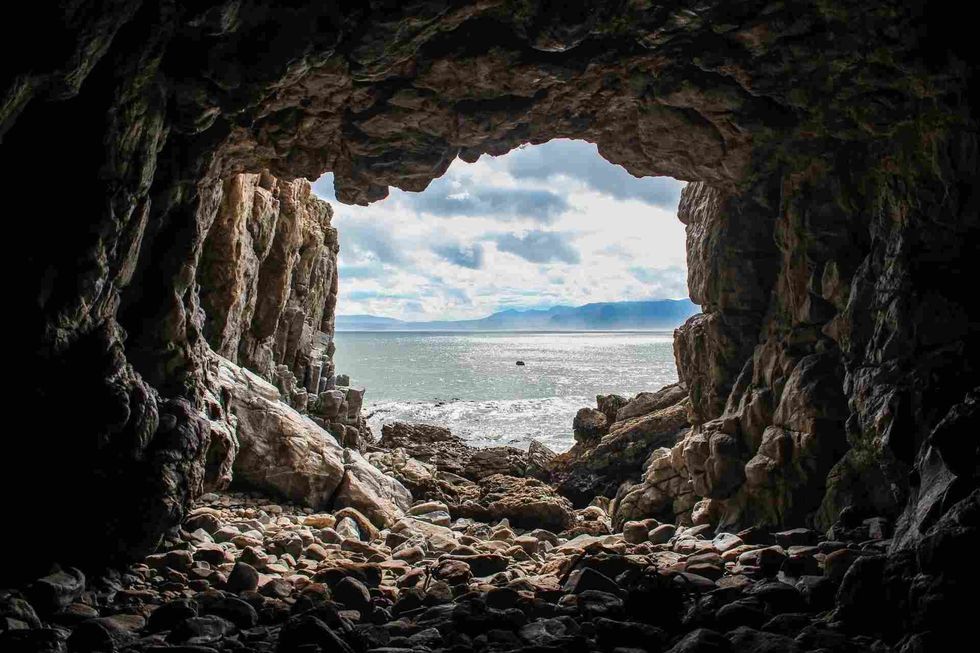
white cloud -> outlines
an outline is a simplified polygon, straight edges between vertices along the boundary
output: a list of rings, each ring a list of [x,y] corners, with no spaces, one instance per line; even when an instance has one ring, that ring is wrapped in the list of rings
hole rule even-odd
[[[339,312],[345,314],[367,313],[409,319],[459,319],[481,317],[502,308],[525,308],[607,301],[676,298],[687,296],[683,225],[676,219],[676,200],[684,183],[668,178],[637,179],[600,158],[592,144],[559,140],[542,146],[529,146],[499,157],[485,156],[472,165],[456,160],[444,176],[422,193],[407,193],[393,188],[389,198],[365,208],[336,203],[330,173],[316,182],[314,192],[333,203],[341,242]]]

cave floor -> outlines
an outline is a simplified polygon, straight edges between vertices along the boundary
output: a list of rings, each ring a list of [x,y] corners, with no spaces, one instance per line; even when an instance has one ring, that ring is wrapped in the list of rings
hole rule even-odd
[[[737,534],[712,535],[707,527],[679,527],[650,520],[626,523],[625,533],[609,534],[609,518],[598,505],[579,511],[574,529],[557,535],[543,529],[517,530],[505,520],[491,524],[451,517],[438,502],[419,502],[392,527],[379,530],[353,508],[324,514],[245,493],[205,494],[161,550],[124,570],[86,579],[79,571],[67,568],[37,581],[22,594],[0,591],[10,650],[91,651],[425,651],[434,650],[613,651],[727,651],[892,650],[880,641],[849,634],[836,617],[835,607],[846,570],[861,557],[879,558],[889,541],[877,538],[873,521],[845,534],[851,541],[829,541],[805,528],[772,534],[753,529]]]

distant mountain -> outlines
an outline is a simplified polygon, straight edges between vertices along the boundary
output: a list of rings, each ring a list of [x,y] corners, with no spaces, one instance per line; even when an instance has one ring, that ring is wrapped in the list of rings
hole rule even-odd
[[[560,306],[547,309],[505,310],[480,319],[470,320],[413,322],[369,315],[336,316],[336,327],[337,331],[481,331],[504,330],[570,330],[662,330],[675,328],[701,309],[688,299],[676,300],[635,301],[594,303],[576,307]]]

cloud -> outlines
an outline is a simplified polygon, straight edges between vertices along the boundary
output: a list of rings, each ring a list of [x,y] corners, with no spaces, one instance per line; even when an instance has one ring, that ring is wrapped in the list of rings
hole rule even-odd
[[[630,274],[643,284],[650,297],[661,298],[680,298],[689,296],[686,270],[680,267],[652,268],[634,266],[629,268]]]
[[[496,237],[497,248],[501,251],[511,253],[532,263],[564,262],[570,264],[577,264],[582,260],[578,251],[568,243],[565,237],[559,232],[538,231],[531,231],[521,236],[513,234],[501,234]]]
[[[390,264],[401,265],[407,262],[404,245],[396,241],[389,232],[378,226],[365,221],[346,221],[340,233],[340,240],[342,248],[359,260],[367,259]]]
[[[642,300],[686,297],[685,229],[675,216],[676,199],[683,182],[660,179],[637,179],[601,158],[592,144],[556,140],[541,146],[528,146],[498,157],[484,156],[472,164],[457,160],[421,194],[392,189],[388,198],[363,208],[336,202],[331,173],[314,183],[314,191],[335,206],[333,223],[340,235],[340,298],[337,309],[342,314],[376,314],[412,320],[478,318],[503,308],[543,308],[558,305],[575,306],[598,301]]]
[[[367,264],[363,265],[341,265],[341,278],[346,279],[374,279],[382,277],[386,274],[385,266],[377,264]]]
[[[525,219],[544,224],[551,223],[564,212],[572,208],[563,197],[549,190],[526,188],[507,188],[479,184],[470,179],[460,178],[451,173],[432,182],[423,193],[405,193],[398,196],[416,211],[443,217],[459,216],[474,217],[486,217],[501,220]]]
[[[317,179],[312,185],[312,189],[315,195],[335,205],[337,201],[334,189],[334,177],[333,173],[326,173]]]
[[[352,301],[360,301],[376,299],[397,299],[401,300],[416,299],[416,295],[408,293],[402,293],[374,290],[354,290],[345,293],[345,297]]]
[[[449,287],[442,290],[444,297],[454,305],[463,306],[469,306],[473,303],[471,298],[465,289]]]
[[[676,209],[683,183],[669,177],[634,177],[621,166],[609,163],[600,156],[595,145],[586,142],[560,139],[535,147],[524,147],[507,155],[506,168],[515,178],[546,180],[562,175],[578,180],[597,192],[622,200],[635,200],[668,209]]]
[[[445,260],[458,266],[471,269],[482,269],[484,261],[484,251],[483,246],[478,243],[469,245],[465,245],[454,243],[448,243],[432,247],[432,251]]]

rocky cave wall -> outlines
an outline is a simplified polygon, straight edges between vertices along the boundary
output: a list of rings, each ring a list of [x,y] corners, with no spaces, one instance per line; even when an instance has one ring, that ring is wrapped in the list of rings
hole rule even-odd
[[[976,304],[959,292],[980,270],[967,252],[978,242],[971,166],[977,155],[975,140],[905,143],[918,152],[881,153],[886,166],[901,171],[904,154],[920,165],[890,179],[874,179],[881,171],[870,161],[848,161],[846,166],[813,162],[808,169],[785,177],[764,203],[695,183],[684,189],[679,214],[687,227],[690,295],[705,309],[674,334],[679,377],[689,385],[693,429],[684,446],[684,458],[697,495],[711,499],[712,522],[731,525],[809,523],[825,531],[847,505],[867,514],[899,517],[910,498],[917,507],[903,515],[898,542],[916,541],[945,510],[971,493],[973,473],[934,475],[923,498],[921,472],[940,458],[953,462],[962,454],[975,461],[976,441],[964,431],[955,444],[937,439],[937,424],[956,419],[962,428],[976,401]],[[939,196],[927,190],[929,177],[944,191]]]
[[[204,335],[214,352],[271,380],[291,374],[290,384],[314,396],[331,385],[334,375],[332,338],[338,286],[337,266],[338,240],[336,229],[330,226],[332,207],[312,194],[310,184],[304,180],[283,183],[267,173],[234,175],[223,183],[221,206],[204,242],[196,277],[204,315]]]
[[[15,278],[12,343],[24,355],[21,409],[36,434],[10,436],[3,474],[5,496],[20,496],[8,518],[31,536],[5,539],[23,571],[65,555],[58,535],[104,523],[103,532],[72,551],[77,563],[134,558],[152,549],[204,484],[217,442],[207,411],[217,387],[207,342],[257,368],[282,361],[305,383],[309,364],[279,345],[304,341],[269,332],[257,292],[252,320],[244,320],[252,295],[242,294],[242,319],[222,319],[230,297],[198,289],[200,276],[214,270],[228,178],[267,170],[282,181],[334,171],[340,201],[364,203],[384,197],[389,185],[420,191],[458,156],[466,160],[561,136],[597,142],[601,155],[638,175],[666,174],[691,181],[680,212],[688,224],[692,296],[705,310],[677,334],[678,369],[691,394],[691,468],[704,495],[718,500],[719,520],[828,521],[839,506],[854,503],[903,513],[903,542],[927,541],[935,525],[955,526],[976,487],[978,301],[966,288],[977,275],[977,154],[972,37],[953,15],[915,3],[534,2],[247,3],[217,0],[192,4],[116,0],[93,7],[80,1],[19,7],[3,24],[8,48],[0,75],[0,149],[14,223],[10,278]],[[57,525],[42,515],[40,497],[55,495],[63,504]],[[59,178],[38,171],[38,156],[55,159]],[[15,472],[36,466],[39,472],[22,481]],[[269,233],[249,233],[253,250]]]
[[[218,355],[259,375],[277,388],[283,401],[335,436],[340,443],[359,449],[371,436],[360,411],[365,390],[337,385],[333,341],[338,289],[338,231],[331,226],[332,206],[314,195],[308,180],[280,181],[267,172],[255,174],[235,174],[222,182],[220,205],[203,244],[195,280],[203,314],[202,333],[210,348]]]

